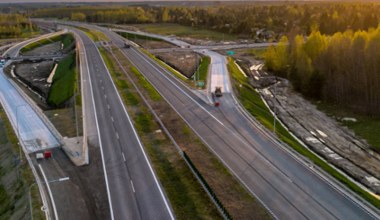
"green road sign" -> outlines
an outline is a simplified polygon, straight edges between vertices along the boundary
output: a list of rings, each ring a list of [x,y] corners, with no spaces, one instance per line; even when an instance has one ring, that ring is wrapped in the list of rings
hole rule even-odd
[[[230,50],[231,51],[227,51],[227,55],[234,55],[236,53],[234,51]]]

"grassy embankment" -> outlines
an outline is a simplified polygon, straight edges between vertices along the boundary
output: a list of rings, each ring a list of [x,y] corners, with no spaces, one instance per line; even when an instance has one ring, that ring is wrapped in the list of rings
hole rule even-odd
[[[64,49],[71,45],[72,42],[74,42],[74,37],[71,35],[73,34],[64,34],[56,36],[53,37],[40,40],[27,45],[20,50],[21,53],[25,53],[32,50],[45,45],[59,41],[63,43],[63,49]]]
[[[132,119],[135,123],[135,126],[153,164],[155,170],[159,177],[160,181],[164,187],[176,215],[177,219],[197,219],[201,218],[212,219],[221,219],[215,207],[213,207],[207,196],[200,187],[196,180],[184,163],[184,161],[180,159],[178,154],[167,137],[160,133],[154,132],[160,129],[159,125],[155,121],[153,116],[146,106],[141,98],[129,81],[113,58],[111,54],[102,48],[100,48],[101,54],[111,74],[114,81]],[[146,92],[149,99],[156,101],[162,100],[162,98],[157,92],[135,67],[129,65],[129,70],[136,78],[137,82]]]
[[[76,57],[76,53],[71,53],[61,61],[59,63],[55,74],[53,78],[53,82],[51,86],[47,100],[48,104],[52,106],[60,106],[74,95],[74,91],[78,90],[77,85],[77,80]]]
[[[23,156],[22,162],[19,165],[19,153],[20,151],[17,138],[7,117],[4,110],[0,104],[0,219],[30,219],[29,198],[29,189],[30,189],[33,213],[33,219],[44,219],[44,215],[41,209],[42,203],[37,185],[35,184],[35,180],[29,165]]]
[[[180,25],[176,24],[160,23],[161,24],[144,24],[132,25],[143,31],[162,35],[175,35],[181,37],[186,37],[198,39],[207,39],[216,41],[227,40],[225,41],[231,40],[235,40],[237,39],[236,35],[226,34],[225,34],[215,31],[199,28],[195,28],[193,27]]]
[[[353,118],[357,119],[357,122],[347,121],[339,121],[339,123],[345,126],[354,131],[356,135],[366,140],[375,151],[380,152],[380,138],[379,134],[380,128],[380,117],[370,117],[366,115],[355,113],[339,106],[325,103],[321,102],[316,104],[319,110],[324,111],[327,115],[332,116],[335,118],[342,118],[346,117]]]
[[[262,100],[260,96],[250,85],[247,78],[246,79],[234,63],[232,59],[229,58],[228,69],[232,77],[232,81],[238,98],[247,111],[268,129],[273,131],[273,124],[274,118]],[[280,140],[287,144],[304,157],[308,158],[316,165],[320,167],[325,171],[369,202],[378,208],[380,208],[380,201],[369,193],[358,186],[343,175],[303,146],[279,123],[276,124],[276,133]]]

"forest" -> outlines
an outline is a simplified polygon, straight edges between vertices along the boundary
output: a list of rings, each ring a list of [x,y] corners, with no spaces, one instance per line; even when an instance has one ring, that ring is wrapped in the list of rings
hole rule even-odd
[[[285,37],[282,38],[278,46],[269,48],[265,55],[266,68],[280,76],[288,78],[292,83],[295,89],[307,96],[319,100],[323,100],[349,108],[357,112],[375,116],[380,116],[380,26],[376,29],[371,29],[368,31],[352,31],[338,32],[332,35],[328,35],[322,34],[318,31],[314,31],[307,37],[298,35],[290,41]]]
[[[130,24],[143,23],[174,23],[189,26],[203,28],[250,38],[257,38],[260,29],[270,30],[275,33],[274,40],[279,42],[278,47],[271,47],[266,54],[266,63],[267,69],[292,81],[296,90],[309,97],[319,100],[323,100],[348,107],[358,112],[373,115],[380,115],[380,30],[378,26],[380,19],[380,3],[290,3],[276,4],[269,5],[261,4],[241,6],[235,5],[211,7],[114,7],[103,8],[88,6],[75,6],[68,8],[52,8],[35,10],[31,16],[38,17],[53,17],[81,21],[105,23]]]
[[[23,15],[17,14],[0,14],[0,39],[9,38],[22,37],[27,33],[33,32],[36,29],[29,19]]]
[[[375,3],[290,3],[267,5],[262,4],[252,5],[233,5],[213,7],[155,7],[151,6],[141,7],[121,7],[112,6],[108,7],[82,6],[75,6],[63,8],[49,8],[37,10],[33,12],[33,17],[53,17],[70,19],[80,21],[107,23],[127,24],[146,23],[175,23],[189,26],[206,28],[226,33],[236,34],[245,37],[255,38],[259,30],[263,29],[267,29],[275,32],[278,39],[283,35],[290,37],[299,34],[309,35],[313,29],[317,29],[324,34],[333,34],[337,32],[343,32],[349,29],[354,31],[361,30],[367,30],[370,28],[376,28],[380,20],[380,4]]]

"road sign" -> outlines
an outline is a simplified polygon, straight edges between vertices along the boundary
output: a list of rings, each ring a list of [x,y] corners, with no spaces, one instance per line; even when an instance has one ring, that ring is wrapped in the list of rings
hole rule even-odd
[[[200,87],[204,87],[204,83],[205,85],[204,81],[197,81],[197,86]]]
[[[227,51],[227,55],[231,55],[230,56],[235,54],[235,52],[231,50],[229,51]]]

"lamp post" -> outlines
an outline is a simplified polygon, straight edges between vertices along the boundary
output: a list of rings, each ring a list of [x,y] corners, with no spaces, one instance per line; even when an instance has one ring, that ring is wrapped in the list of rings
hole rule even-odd
[[[274,109],[274,123],[273,121],[274,125],[274,133],[276,133],[276,117],[277,119],[276,110],[276,93],[277,81],[277,77],[275,76],[274,92],[274,103],[273,101]]]
[[[31,188],[37,183],[35,182],[30,185],[28,191],[29,189],[28,193],[29,197],[29,206],[30,210],[31,220],[33,220],[33,210],[32,205],[31,192]]]
[[[34,185],[36,185],[37,182],[32,183],[29,187],[28,191],[29,199],[29,206],[30,210],[31,220],[33,220],[33,209],[32,204],[31,189]],[[48,181],[48,183],[59,182],[66,181],[70,179],[69,177],[64,177],[62,178],[61,178],[53,180]]]

